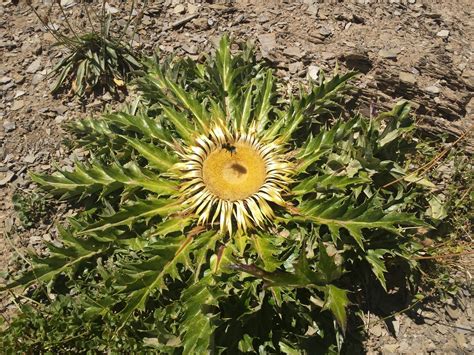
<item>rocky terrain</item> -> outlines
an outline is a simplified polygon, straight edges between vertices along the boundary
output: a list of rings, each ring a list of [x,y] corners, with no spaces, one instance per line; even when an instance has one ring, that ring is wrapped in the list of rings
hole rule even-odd
[[[211,49],[223,33],[229,33],[238,40],[255,42],[259,55],[277,69],[277,74],[287,82],[289,91],[300,81],[317,78],[320,69],[330,73],[336,65],[361,71],[355,90],[365,112],[384,110],[401,98],[412,101],[420,125],[427,135],[444,134],[448,141],[453,141],[465,132],[474,130],[474,65],[472,41],[474,37],[474,6],[471,0],[437,1],[397,0],[386,1],[244,0],[227,1],[195,0],[149,0],[139,27],[129,29],[137,32],[132,46],[150,53],[157,48],[162,55],[173,53],[198,59]],[[24,1],[0,0],[0,275],[15,271],[15,259],[29,251],[41,253],[44,242],[54,241],[56,231],[54,224],[72,213],[65,204],[56,204],[55,210],[33,228],[25,230],[13,210],[12,197],[15,191],[28,191],[34,189],[27,172],[52,170],[55,163],[66,166],[84,158],[88,152],[66,149],[61,143],[66,137],[62,128],[67,122],[81,117],[95,115],[107,108],[119,105],[110,94],[79,100],[65,94],[54,98],[48,90],[53,80],[47,75],[63,54],[60,48],[52,47],[54,40]],[[473,259],[460,260],[459,277],[465,278],[465,286],[457,297],[441,305],[424,305],[382,321],[368,314],[366,325],[369,337],[366,341],[367,350],[374,353],[472,353],[474,349],[472,297],[469,290]],[[79,1],[61,0],[69,20],[79,27],[83,26],[84,19]],[[108,9],[118,23],[126,21],[127,3],[110,1]],[[65,26],[63,15],[57,10],[50,15],[55,26]],[[32,2],[43,14],[53,1]],[[473,136],[467,136],[464,148],[469,153],[474,152]],[[0,302],[0,314],[14,307],[8,301]]]

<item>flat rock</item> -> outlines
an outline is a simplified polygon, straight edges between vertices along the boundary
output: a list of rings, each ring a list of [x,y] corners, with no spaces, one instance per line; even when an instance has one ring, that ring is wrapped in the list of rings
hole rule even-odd
[[[41,58],[37,58],[27,67],[26,72],[30,74],[34,74],[35,73],[41,69]]]
[[[323,27],[319,29],[319,33],[324,36],[327,37],[331,35],[332,33],[331,29],[330,29],[326,27]]]
[[[189,13],[192,14],[197,13],[199,10],[199,6],[198,6],[194,4],[188,4],[188,7],[187,8]]]
[[[115,14],[119,13],[120,11],[119,9],[115,7],[110,5],[106,2],[105,4],[105,8],[106,12],[112,15]]]
[[[331,60],[335,58],[336,58],[337,55],[335,53],[331,52],[322,52],[322,59],[325,60]]]
[[[426,87],[423,90],[428,93],[433,94],[439,94],[440,92],[440,88],[434,85]]]
[[[34,163],[36,159],[36,155],[29,153],[31,154],[26,155],[23,159],[23,161],[26,163],[30,163],[28,164]]]
[[[439,30],[441,31],[437,32],[436,36],[438,37],[445,38],[449,37],[450,33],[450,32],[451,31],[443,29],[445,30]]]
[[[416,83],[416,77],[414,74],[406,72],[400,72],[399,75],[399,80],[404,83],[408,84],[413,85]]]
[[[12,171],[7,171],[5,176],[1,179],[0,180],[0,186],[4,186],[12,180],[15,175]]]
[[[196,45],[183,44],[181,48],[187,53],[193,55],[198,53],[198,49]]]
[[[0,85],[3,85],[8,83],[13,79],[7,76],[2,76],[4,77],[0,77]]]
[[[381,49],[378,53],[379,56],[383,58],[390,59],[396,59],[397,57],[397,53],[395,51],[391,50]]]
[[[319,8],[316,4],[312,4],[307,8],[306,12],[311,15],[317,15],[319,10]]]
[[[2,126],[7,133],[15,130],[16,128],[16,127],[15,123],[7,120],[5,121],[4,121]]]
[[[298,59],[303,57],[304,56],[304,52],[299,48],[295,46],[292,46],[288,47],[282,52],[286,55],[290,57],[293,57]]]
[[[303,63],[301,62],[297,62],[289,64],[288,69],[289,67],[289,72],[293,74],[294,73],[296,73],[303,69]]]
[[[449,306],[446,307],[446,312],[449,317],[453,320],[454,320],[458,319],[461,315],[461,311],[457,308],[453,308]]]
[[[16,111],[19,110],[24,107],[25,103],[23,100],[15,100],[11,108],[12,111]]]
[[[179,4],[174,7],[173,12],[176,14],[181,14],[185,12],[186,10],[185,6],[183,4]]]
[[[275,33],[267,33],[269,34],[264,34],[258,35],[258,39],[260,43],[262,51],[263,52],[269,53],[270,52],[277,46]]]
[[[314,81],[317,81],[319,77],[320,69],[321,71],[320,67],[314,65],[310,65],[307,70],[307,74],[308,78]]]

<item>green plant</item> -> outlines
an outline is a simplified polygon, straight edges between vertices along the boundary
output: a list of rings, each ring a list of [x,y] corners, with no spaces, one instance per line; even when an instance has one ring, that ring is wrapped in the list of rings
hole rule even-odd
[[[72,173],[61,169],[52,175],[32,174],[32,179],[53,195],[82,204],[85,210],[70,220],[69,227],[60,229],[61,247],[50,245],[50,257],[35,260],[32,271],[7,284],[6,289],[36,285],[29,295],[40,304],[26,310],[4,333],[5,347],[32,351],[36,349],[79,351],[91,350],[90,344],[108,343],[111,351],[119,351],[127,338],[140,349],[146,348],[168,353],[259,353],[338,352],[343,348],[350,304],[357,310],[359,295],[371,278],[387,289],[387,267],[398,267],[409,275],[416,273],[417,227],[428,226],[423,222],[427,181],[407,173],[416,145],[410,140],[414,129],[406,101],[398,104],[390,111],[371,119],[345,111],[347,83],[355,74],[336,74],[330,79],[322,78],[296,96],[284,97],[270,69],[257,62],[249,48],[232,56],[226,36],[215,54],[201,65],[188,60],[148,62],[147,74],[136,81],[142,95],[141,103],[126,111],[77,122],[73,127],[77,145],[89,148],[93,156],[88,163],[77,163]],[[59,316],[73,335],[65,336],[53,323]]]
[[[33,226],[40,221],[45,218],[48,214],[48,204],[46,199],[44,195],[39,194],[35,192],[28,192],[20,190],[17,190],[12,197],[13,206],[23,226],[28,228]]]
[[[70,52],[53,67],[51,74],[57,78],[51,89],[52,93],[57,93],[69,88],[74,94],[80,96],[88,95],[97,90],[105,90],[112,93],[116,93],[120,90],[125,90],[126,82],[131,73],[142,68],[139,56],[124,39],[126,33],[131,23],[135,1],[132,2],[129,18],[125,27],[118,34],[111,31],[112,15],[106,12],[106,1],[103,1],[97,21],[101,29],[96,30],[88,6],[84,4],[83,9],[91,27],[91,32],[74,29],[60,2],[56,2],[64,16],[67,29],[63,32],[53,26],[47,21],[31,6],[45,27],[56,39],[55,46],[64,47]],[[141,13],[135,17],[135,27],[141,18]]]

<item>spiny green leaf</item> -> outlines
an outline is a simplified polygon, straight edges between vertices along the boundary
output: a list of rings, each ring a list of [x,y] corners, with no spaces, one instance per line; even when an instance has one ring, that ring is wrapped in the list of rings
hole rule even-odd
[[[278,255],[279,249],[274,243],[274,238],[267,235],[253,235],[251,239],[254,247],[257,252],[259,257],[262,261],[266,271],[272,272],[276,270],[283,262],[277,259],[275,255]]]
[[[78,233],[79,235],[88,234],[97,231],[102,231],[113,227],[122,226],[129,226],[138,221],[148,221],[152,218],[158,216],[167,216],[177,212],[183,208],[182,204],[178,203],[174,200],[163,199],[153,198],[155,199],[141,200],[125,206],[119,211],[112,215],[103,217],[98,221],[88,226]]]
[[[386,286],[386,281],[384,275],[387,271],[383,258],[385,254],[390,253],[390,251],[385,249],[368,249],[365,257],[371,266],[373,272],[381,284],[385,291],[387,291]]]
[[[123,326],[136,310],[143,310],[149,296],[155,292],[166,289],[166,275],[175,278],[179,278],[179,273],[176,267],[180,264],[185,265],[189,265],[188,255],[191,248],[193,237],[188,237],[183,236],[174,238],[159,239],[148,246],[145,252],[150,255],[146,260],[136,263],[127,263],[122,265],[121,270],[121,275],[118,283],[122,291],[128,295],[126,306],[120,312],[120,326]]]
[[[79,195],[82,198],[98,193],[103,197],[116,190],[124,187],[128,187],[132,188],[137,187],[157,193],[159,195],[174,195],[177,191],[177,184],[169,180],[154,176],[145,169],[140,168],[136,163],[130,163],[125,167],[121,167],[117,162],[107,166],[96,161],[88,165],[76,161],[74,172],[62,171],[58,171],[52,175],[40,174],[31,174],[32,180],[39,184],[51,193],[65,199],[69,199]]]
[[[183,140],[189,143],[193,142],[193,137],[196,133],[195,129],[192,126],[188,121],[184,114],[178,112],[172,108],[162,105],[161,107],[167,119],[170,120]]]
[[[184,354],[203,354],[208,353],[211,344],[211,340],[214,335],[214,330],[217,325],[213,323],[215,317],[211,312],[210,306],[215,306],[219,297],[223,294],[214,292],[209,289],[213,286],[212,274],[208,274],[195,284],[188,287],[183,294],[182,301],[185,311],[182,322],[181,333]]]
[[[306,179],[302,181],[291,190],[296,195],[302,195],[310,193],[314,193],[318,191],[323,191],[326,189],[343,189],[349,186],[354,185],[371,182],[371,180],[367,178],[359,177],[349,177],[344,175],[338,176],[327,174],[317,175]]]
[[[339,229],[343,228],[347,230],[361,248],[364,249],[362,229],[374,229],[378,228],[386,230],[399,235],[397,225],[410,225],[421,226],[426,224],[410,214],[393,212],[385,213],[381,208],[376,206],[374,200],[368,200],[364,203],[358,206],[353,206],[349,198],[344,198],[334,197],[330,199],[315,200],[303,202],[300,206],[301,215],[295,217],[295,220],[305,221],[310,221],[317,224],[327,225],[331,232],[334,242],[339,238]]]
[[[147,116],[143,114],[133,115],[129,114],[125,112],[121,112],[117,113],[107,114],[100,119],[124,129],[139,133],[145,137],[158,140],[162,142],[170,142],[171,140],[169,133],[154,119]]]
[[[125,136],[120,136],[129,142],[128,143],[141,154],[143,157],[147,159],[150,165],[162,172],[169,170],[178,160],[176,156],[175,156],[163,149],[159,148],[155,145],[142,141],[138,139]]]
[[[346,307],[350,304],[349,300],[347,296],[347,291],[339,288],[333,285],[327,285],[325,288],[325,302],[323,308],[325,310],[330,310],[333,314],[342,330],[345,332],[347,321]]]
[[[80,264],[107,251],[111,247],[111,243],[99,241],[93,238],[86,239],[82,239],[74,236],[69,232],[59,227],[60,237],[61,242],[65,245],[62,247],[57,247],[51,244],[48,246],[51,254],[48,258],[41,258],[37,257],[33,258],[33,268],[11,283],[4,287],[0,287],[0,292],[20,286],[25,288],[34,283],[41,282],[49,282],[62,273],[74,271]]]

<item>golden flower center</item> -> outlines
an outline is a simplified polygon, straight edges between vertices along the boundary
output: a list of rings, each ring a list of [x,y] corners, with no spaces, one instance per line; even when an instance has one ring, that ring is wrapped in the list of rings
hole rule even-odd
[[[265,163],[258,151],[249,144],[242,142],[236,142],[238,143],[225,145],[223,148],[218,148],[212,152],[205,158],[202,171],[204,183],[210,192],[222,199],[232,201],[245,199],[258,191],[265,181],[266,175],[266,168]]]

